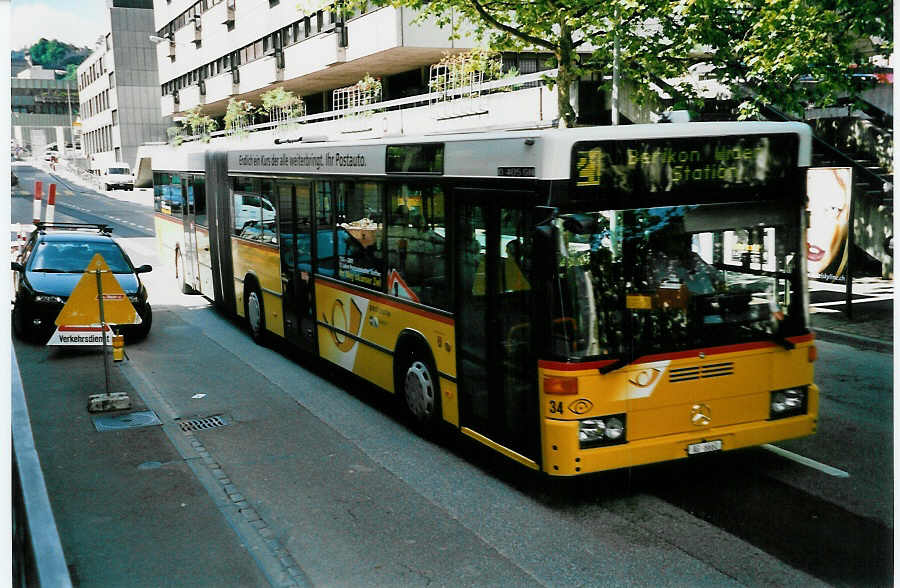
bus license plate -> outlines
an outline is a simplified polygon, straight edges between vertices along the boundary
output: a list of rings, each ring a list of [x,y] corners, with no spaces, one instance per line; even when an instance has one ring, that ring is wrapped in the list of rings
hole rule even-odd
[[[720,451],[723,449],[722,440],[715,440],[711,441],[701,442],[688,445],[687,450],[688,455],[694,455],[711,452]]]

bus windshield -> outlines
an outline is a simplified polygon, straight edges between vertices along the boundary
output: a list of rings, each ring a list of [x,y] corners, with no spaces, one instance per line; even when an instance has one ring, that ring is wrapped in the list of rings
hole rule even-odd
[[[799,265],[799,217],[769,202],[673,206],[619,210],[603,210],[564,214],[555,219],[560,251],[554,280],[551,355],[572,359],[600,357],[632,358],[648,354],[768,339],[784,342],[784,337],[802,332],[804,322]]]

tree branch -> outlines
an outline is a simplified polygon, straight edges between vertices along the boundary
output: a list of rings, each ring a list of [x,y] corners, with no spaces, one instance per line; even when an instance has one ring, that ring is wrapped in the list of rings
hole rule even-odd
[[[552,51],[556,51],[556,46],[543,39],[530,35],[499,21],[485,9],[478,0],[472,0],[472,4],[475,9],[483,20],[487,21],[491,26],[518,38],[538,46],[543,47]]]

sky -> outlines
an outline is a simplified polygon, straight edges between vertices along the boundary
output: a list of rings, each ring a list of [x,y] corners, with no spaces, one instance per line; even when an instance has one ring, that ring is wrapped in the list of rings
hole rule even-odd
[[[42,37],[66,42],[78,46],[86,46],[92,48],[97,38],[104,33],[105,23],[106,0],[12,0],[9,21],[8,45],[12,49],[20,49],[33,44]]]

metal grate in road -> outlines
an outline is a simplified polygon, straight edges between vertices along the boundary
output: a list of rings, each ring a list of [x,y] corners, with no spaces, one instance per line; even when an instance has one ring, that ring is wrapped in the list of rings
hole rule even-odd
[[[224,415],[213,415],[215,416],[203,417],[197,417],[179,421],[179,426],[183,432],[201,431],[224,426],[230,424]]]

